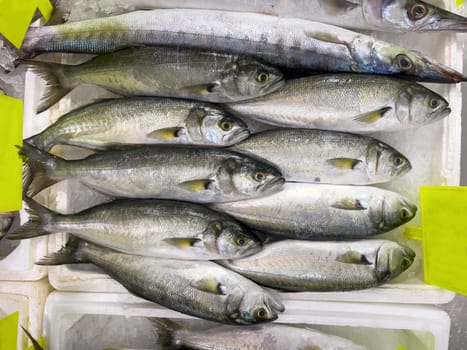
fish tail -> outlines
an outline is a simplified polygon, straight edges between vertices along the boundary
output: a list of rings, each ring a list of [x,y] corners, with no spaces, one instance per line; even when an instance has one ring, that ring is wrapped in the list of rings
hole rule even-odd
[[[43,348],[38,342],[30,333],[28,330],[21,325],[22,330],[23,330],[29,339],[33,346],[34,350],[43,350]]]
[[[10,234],[7,238],[13,240],[26,239],[46,235],[53,232],[46,228],[49,227],[53,224],[56,214],[47,208],[41,205],[30,198],[26,197],[24,200],[29,207],[25,209],[29,216],[29,221]]]
[[[60,181],[62,179],[57,179],[52,177],[53,170],[58,162],[62,161],[62,159],[42,151],[27,143],[24,143],[22,147],[17,146],[19,149],[19,154],[22,159],[26,163],[23,169],[23,193],[29,197],[32,197],[44,189]]]
[[[46,137],[44,137],[44,132],[38,134],[28,138],[23,141],[26,142],[32,145],[37,148],[47,152],[53,147],[53,143],[49,142],[48,141]]]
[[[46,83],[45,90],[42,96],[38,107],[37,108],[37,113],[43,112],[57,102],[75,87],[71,80],[67,78],[66,70],[69,66],[61,64],[20,59],[16,63],[27,65],[33,72],[41,77]]]
[[[49,266],[68,264],[74,264],[88,262],[81,253],[80,255],[80,251],[85,242],[80,240],[75,236],[69,235],[69,239],[67,243],[61,249],[54,253],[53,252],[50,256],[46,256],[34,264],[38,265]]]
[[[152,324],[158,335],[158,340],[162,348],[166,348],[169,347],[174,346],[176,338],[176,332],[182,328],[180,325],[173,321],[165,318],[151,318],[150,320]]]

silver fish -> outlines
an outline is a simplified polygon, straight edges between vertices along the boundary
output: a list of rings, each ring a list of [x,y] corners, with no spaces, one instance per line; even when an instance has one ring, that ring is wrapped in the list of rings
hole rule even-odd
[[[286,180],[293,182],[300,182],[362,185],[389,181],[410,171],[411,167],[409,160],[389,145],[372,138],[355,134],[320,130],[304,129],[278,129],[255,134],[246,140],[232,147],[233,150],[270,163],[279,169]]]
[[[352,242],[310,242],[286,240],[267,244],[263,250],[249,257],[236,260],[220,261],[222,265],[255,281],[260,284],[286,291],[342,291],[362,289],[374,287],[387,282],[397,277],[411,266],[416,254],[409,248],[387,240],[363,240]]]
[[[344,338],[323,333],[306,326],[287,325],[274,323],[270,324],[254,325],[247,327],[224,325],[216,326],[205,329],[192,329],[183,327],[172,320],[153,318],[151,320],[158,334],[162,347],[169,346],[185,346],[195,350],[230,350],[234,349],[263,350],[332,350],[366,350],[364,346],[358,345]]]
[[[294,17],[318,21],[348,28],[368,30],[376,30],[392,32],[431,31],[467,31],[467,22],[466,18],[423,1],[415,0],[394,0],[390,1],[378,0],[258,0],[255,1],[241,0],[232,1],[224,0],[116,0],[105,2],[98,0],[52,0],[56,4],[52,18],[50,22],[55,24],[70,21],[78,21],[93,18],[116,15],[132,11],[162,8],[186,8],[252,12],[268,14],[283,17]]]
[[[16,213],[14,212],[7,212],[5,213],[0,213],[0,239],[2,239],[8,232],[13,222],[16,215]]]
[[[161,98],[123,98],[94,103],[80,108],[64,115],[42,132],[25,140],[41,150],[48,151],[56,144],[65,144],[100,150],[106,150],[118,145],[131,144],[180,144],[222,146],[229,146],[245,139],[249,136],[249,131],[245,123],[214,106],[199,102]]]
[[[48,154],[24,142],[20,154],[27,159],[27,174],[25,178],[26,194],[31,197],[45,188],[64,179],[76,179],[85,186],[111,196],[133,198],[152,198],[175,199],[202,203],[234,200],[272,193],[280,189],[284,181],[279,171],[269,165],[246,156],[226,150],[211,148],[172,147],[162,146],[146,146],[129,149],[96,153],[84,159],[70,161]]]
[[[451,111],[448,103],[443,97],[419,84],[402,80],[377,75],[333,74],[327,74],[298,79],[288,81],[284,87],[278,91],[267,96],[240,103],[226,104],[227,109],[234,113],[266,123],[283,127],[314,128],[341,131],[358,132],[395,131],[426,125],[437,121],[447,116]]]
[[[61,215],[49,210],[30,199],[26,199],[29,207],[30,220],[10,235],[8,239],[24,239],[57,232],[66,232],[90,242],[128,254],[188,260],[200,260],[233,259],[253,254],[261,249],[261,242],[244,227],[232,219],[226,216],[199,205],[190,203],[161,200],[123,200],[97,206],[72,215]]]
[[[19,54],[21,58],[32,57],[42,52],[78,52],[99,54],[134,45],[166,45],[185,46],[216,51],[249,55],[269,64],[296,69],[319,71],[351,72],[406,75],[418,80],[450,83],[459,82],[467,79],[464,75],[419,53],[381,41],[369,36],[326,24],[299,19],[284,18],[259,14],[221,11],[201,10],[170,9],[166,10],[138,11],[117,16],[29,29]]]
[[[271,294],[247,279],[238,274],[209,261],[189,261],[138,256],[121,253],[80,240],[72,236],[66,246],[56,253],[39,261],[38,265],[55,265],[90,262],[103,270],[134,294],[174,310],[194,316],[219,322],[235,324],[250,324],[275,320],[278,313],[284,311],[284,307],[276,295]]]
[[[325,240],[341,240],[365,237],[382,233],[389,231],[409,221],[415,216],[417,207],[402,196],[394,192],[366,186],[353,186],[295,183],[286,183],[281,191],[266,197],[225,203],[213,204],[212,208],[226,213],[253,228],[272,234],[298,239]]]
[[[184,98],[212,102],[233,102],[257,97],[275,91],[283,85],[283,76],[280,71],[247,57],[222,53],[209,52],[183,48],[157,47],[133,47],[102,55],[75,66],[35,61],[22,61],[47,82],[46,88],[38,107],[38,112],[45,110],[78,85],[83,84],[95,84],[118,94],[130,96],[160,96]]]

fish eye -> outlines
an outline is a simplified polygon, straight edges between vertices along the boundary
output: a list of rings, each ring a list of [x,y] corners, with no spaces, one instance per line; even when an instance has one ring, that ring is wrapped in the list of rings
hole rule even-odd
[[[394,165],[398,166],[402,165],[404,161],[402,157],[398,156],[396,157],[395,157],[393,161],[394,163]]]
[[[220,128],[224,131],[230,131],[233,127],[233,123],[231,121],[224,119],[222,119],[219,123]]]
[[[400,217],[401,219],[405,219],[409,218],[410,214],[409,210],[406,208],[401,208],[400,213]]]
[[[430,107],[434,109],[435,108],[439,106],[439,101],[436,99],[432,99],[430,102]]]
[[[263,308],[258,308],[260,309],[257,309],[255,313],[257,318],[260,319],[265,319],[267,316],[267,310]]]
[[[260,72],[257,76],[257,81],[261,83],[263,83],[269,80],[269,74],[265,72]]]
[[[428,14],[428,10],[427,8],[424,4],[420,3],[417,3],[413,5],[408,9],[408,15],[411,20],[419,20],[426,16],[427,12]]]
[[[242,235],[241,235],[236,238],[236,244],[239,246],[243,246],[248,242],[248,238]]]
[[[414,66],[412,60],[411,62],[410,58],[403,54],[398,54],[395,59],[397,64],[402,71],[410,71],[412,70]]]
[[[267,175],[264,171],[257,171],[254,175],[254,179],[259,182],[260,182],[266,179]]]
[[[408,259],[404,258],[402,261],[400,266],[402,270],[405,270],[409,268],[411,264],[411,261]]]

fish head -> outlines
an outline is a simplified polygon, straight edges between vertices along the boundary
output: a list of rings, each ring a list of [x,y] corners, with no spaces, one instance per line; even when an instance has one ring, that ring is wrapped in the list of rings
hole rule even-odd
[[[415,51],[407,50],[401,47],[393,45],[380,41],[372,41],[371,44],[365,42],[361,43],[371,47],[371,59],[366,58],[367,65],[372,68],[374,73],[390,74],[403,76],[413,79],[427,82],[446,83],[456,83],[467,80],[467,77],[461,73],[451,68],[439,63],[432,59],[422,54]]]
[[[399,121],[404,124],[414,126],[421,126],[435,122],[449,115],[451,111],[449,104],[443,97],[419,84],[411,84],[400,90],[400,91],[395,103],[396,115]]]
[[[367,0],[364,6],[365,18],[381,29],[392,31],[467,31],[467,18],[463,17],[422,1],[416,0]]]
[[[230,76],[223,79],[223,84],[226,90],[235,90],[237,94],[241,96],[245,99],[253,98],[265,95],[275,91],[282,87],[285,83],[284,76],[281,71],[273,67],[269,66],[248,58],[241,58],[238,61]]]
[[[386,191],[382,194],[378,194],[372,197],[369,212],[369,216],[374,226],[378,228],[383,232],[387,232],[411,220],[416,214],[417,206],[411,203],[404,197],[396,193],[388,191]]]
[[[376,270],[380,281],[383,281],[395,278],[408,269],[414,261],[416,254],[412,249],[390,241],[386,241],[378,249],[376,260]]]
[[[261,250],[262,245],[260,240],[246,230],[239,224],[231,220],[218,220],[210,223],[204,233],[204,237],[205,245],[209,251],[221,256],[224,259],[235,259],[253,254]]]
[[[233,187],[236,192],[245,196],[250,197],[257,196],[261,194],[269,194],[279,191],[282,187],[285,181],[280,172],[272,166],[246,157],[233,158],[233,157],[224,162],[218,174],[226,174],[223,176],[218,176],[217,180],[221,188]]]
[[[243,325],[261,323],[275,321],[278,317],[278,313],[284,311],[284,307],[277,294],[273,292],[268,292],[260,287],[254,288],[249,287],[248,291],[244,291],[240,288],[238,288],[232,292],[233,294],[227,299],[227,313],[229,317],[234,323]]]
[[[250,133],[247,125],[239,119],[215,107],[207,106],[200,106],[192,109],[185,122],[188,135],[194,141],[204,145],[229,146],[244,140],[249,137]]]
[[[371,177],[378,180],[378,182],[384,182],[389,181],[392,179],[403,175],[410,171],[412,167],[408,159],[400,153],[388,145],[377,141],[374,141],[368,146],[366,158],[366,162],[368,165],[368,171],[371,175]]]

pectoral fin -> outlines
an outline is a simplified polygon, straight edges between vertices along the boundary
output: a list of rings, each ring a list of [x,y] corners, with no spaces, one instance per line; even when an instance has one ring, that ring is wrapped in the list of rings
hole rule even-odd
[[[359,4],[353,1],[345,0],[319,0],[319,4],[321,8],[323,8],[326,12],[326,13],[334,15],[342,15],[354,9],[359,6],[361,6]]]
[[[340,169],[346,169],[350,170],[355,168],[356,165],[362,162],[361,160],[348,158],[335,158],[331,159],[328,159],[327,162],[332,165]]]
[[[226,287],[213,278],[205,278],[194,282],[190,285],[195,288],[202,291],[218,295],[225,295],[226,293]]]
[[[195,238],[168,238],[163,240],[165,243],[184,249],[192,247],[197,243],[201,242],[201,239]]]
[[[373,264],[369,261],[365,255],[360,253],[356,251],[350,251],[337,257],[336,260],[337,261],[344,263],[353,264],[365,265],[369,265]]]
[[[208,84],[203,84],[186,87],[181,90],[183,90],[194,95],[201,96],[203,96],[217,92],[219,92],[220,88],[220,84],[218,83],[206,83]]]
[[[148,136],[147,137],[164,141],[171,141],[180,136],[180,133],[183,128],[179,127],[173,127],[171,128],[166,128],[155,130],[146,135]]]
[[[359,122],[370,124],[376,122],[383,117],[385,113],[392,109],[392,107],[385,107],[378,110],[363,114],[356,117],[353,119]]]
[[[200,179],[198,180],[194,180],[188,181],[178,184],[178,187],[180,187],[191,192],[201,192],[209,189],[209,185],[213,182],[209,179]]]
[[[349,210],[365,210],[366,208],[362,206],[362,205],[359,200],[351,198],[344,198],[332,204],[331,207],[338,209]]]

